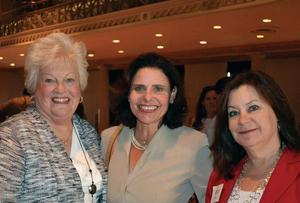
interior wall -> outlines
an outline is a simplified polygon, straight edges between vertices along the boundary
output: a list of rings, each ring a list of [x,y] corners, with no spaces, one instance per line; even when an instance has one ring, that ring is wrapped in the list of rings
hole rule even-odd
[[[109,98],[108,72],[105,67],[101,67],[98,69],[94,69],[89,71],[88,85],[86,89],[83,94],[84,100],[84,106],[87,118],[88,121],[100,132],[109,126],[109,110],[108,105],[109,107],[108,96]]]
[[[8,100],[14,97],[21,96],[23,92],[24,86],[24,73],[23,69],[14,69],[10,70],[9,69],[5,70],[1,70],[0,73],[0,103],[4,103]]]
[[[299,126],[300,126],[300,86],[298,82],[299,82],[300,76],[300,57],[289,57],[291,58],[273,59],[268,59],[264,60],[264,65],[260,68],[259,69],[269,74],[279,85],[282,89],[286,95],[291,106],[295,114],[296,119]]]

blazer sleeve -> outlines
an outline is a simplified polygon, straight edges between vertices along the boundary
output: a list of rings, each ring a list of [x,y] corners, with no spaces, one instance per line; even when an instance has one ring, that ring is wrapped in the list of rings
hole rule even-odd
[[[199,202],[204,202],[205,200],[205,195],[208,181],[210,174],[212,170],[212,161],[210,157],[210,151],[209,149],[206,135],[197,131],[197,138],[200,140],[195,140],[195,143],[198,143],[198,150],[195,157],[195,161],[192,173],[191,182],[192,185],[197,196]]]
[[[24,153],[22,147],[13,134],[13,130],[10,128],[2,126],[0,129],[0,195],[0,202],[17,202],[18,197],[21,193],[22,187],[22,177],[24,177],[25,166],[25,162]]]
[[[109,128],[108,128],[102,131],[101,134],[101,146],[103,154],[103,157],[106,157],[106,154],[109,141],[112,134],[114,133],[118,126],[114,126]]]

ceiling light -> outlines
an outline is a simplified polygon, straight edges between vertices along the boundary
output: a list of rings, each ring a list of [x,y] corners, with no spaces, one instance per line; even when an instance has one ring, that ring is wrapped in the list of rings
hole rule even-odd
[[[20,53],[19,56],[23,56],[22,57],[26,55],[24,53]]]
[[[260,34],[259,34],[255,36],[257,37],[256,38],[260,39],[264,38],[264,35]]]
[[[125,53],[125,51],[123,50],[118,50],[118,53],[121,54]]]
[[[10,66],[13,66],[11,67],[15,66],[15,63],[10,63]]]
[[[112,40],[113,43],[120,43],[120,40],[114,39],[116,40]]]
[[[264,19],[263,18],[262,22],[267,23],[271,23],[273,21],[270,19],[266,19],[268,18]]]
[[[213,28],[213,29],[217,30],[222,29],[222,26],[218,25],[214,25]]]
[[[89,53],[88,56],[88,57],[92,57],[91,58],[95,56],[93,53]]]
[[[159,33],[156,33],[155,36],[158,37],[163,37],[163,34]]]
[[[164,46],[160,45],[159,46],[158,44],[157,49],[164,49]]]
[[[4,58],[0,56],[0,60],[3,60]]]
[[[200,41],[199,43],[203,45],[207,44],[207,41]]]

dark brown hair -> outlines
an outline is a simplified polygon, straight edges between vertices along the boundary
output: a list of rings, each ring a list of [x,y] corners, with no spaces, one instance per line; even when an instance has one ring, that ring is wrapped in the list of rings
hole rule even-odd
[[[216,122],[215,140],[214,141],[211,148],[214,161],[214,166],[218,171],[220,175],[226,178],[233,178],[232,170],[246,154],[246,153],[242,146],[235,142],[228,126],[228,116],[227,109],[228,101],[231,91],[236,89],[243,85],[248,85],[254,88],[258,93],[262,97],[267,101],[273,110],[278,120],[278,125],[280,126],[279,133],[281,144],[293,150],[300,150],[300,138],[299,133],[297,130],[296,121],[293,113],[289,105],[287,98],[277,83],[268,75],[260,71],[253,72],[248,72],[237,75],[226,87],[222,95]]]
[[[125,125],[131,128],[136,126],[136,118],[131,111],[129,102],[128,101],[128,97],[130,93],[130,88],[134,77],[139,70],[146,67],[149,68],[155,68],[161,70],[165,74],[168,79],[170,86],[170,91],[175,87],[177,88],[177,92],[176,97],[173,103],[169,105],[168,109],[163,119],[162,123],[166,125],[171,129],[176,128],[182,126],[186,114],[187,108],[186,100],[184,94],[182,83],[176,70],[173,66],[171,62],[162,56],[155,53],[146,53],[141,55],[140,55],[135,59],[130,64],[127,76],[127,87],[124,92],[118,105],[116,111],[119,117],[119,120]]]

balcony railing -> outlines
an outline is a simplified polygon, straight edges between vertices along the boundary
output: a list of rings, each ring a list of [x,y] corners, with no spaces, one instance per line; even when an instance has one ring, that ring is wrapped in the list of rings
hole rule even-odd
[[[1,16],[0,25],[0,37],[16,34],[22,32],[53,25],[82,19],[94,16],[105,14],[116,11],[137,7],[164,1],[166,0],[79,0],[75,1],[66,1],[66,3],[62,3],[57,5],[45,8],[19,15],[17,15],[23,12],[17,9],[12,12],[8,12],[5,16]]]

